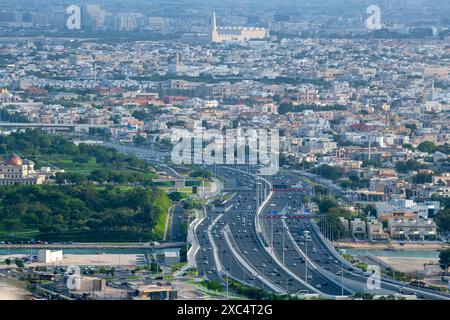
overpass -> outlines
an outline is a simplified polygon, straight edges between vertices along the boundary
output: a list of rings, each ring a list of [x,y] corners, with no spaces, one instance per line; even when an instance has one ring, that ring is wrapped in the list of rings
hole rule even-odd
[[[44,123],[20,123],[4,122],[0,122],[0,128],[3,129],[40,129],[48,131],[61,131],[80,132],[84,132],[82,131],[88,132],[90,128],[107,128],[111,127],[107,125],[85,124],[66,124]]]

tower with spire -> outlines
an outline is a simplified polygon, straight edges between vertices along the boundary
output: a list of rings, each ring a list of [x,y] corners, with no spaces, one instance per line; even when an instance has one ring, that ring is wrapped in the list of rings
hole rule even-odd
[[[216,20],[216,15],[215,11],[213,11],[212,16],[211,25],[210,34],[210,38],[211,42],[217,42],[218,40],[218,36]]]
[[[263,28],[243,27],[217,27],[216,16],[215,10],[213,11],[212,16],[210,23],[209,36],[209,40],[213,43],[220,43],[228,41],[238,41],[259,40],[266,39],[268,35],[267,30]]]

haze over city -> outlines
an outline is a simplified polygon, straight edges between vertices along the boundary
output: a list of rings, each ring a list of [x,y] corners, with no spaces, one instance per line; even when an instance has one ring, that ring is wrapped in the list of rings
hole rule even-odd
[[[300,300],[350,300],[356,305],[362,300],[450,300],[450,227],[450,3],[445,0],[276,0],[272,1],[240,0],[16,1],[0,0],[0,300],[178,300],[170,311],[173,315],[213,317],[219,313],[209,304],[196,305],[198,301],[224,300],[222,315],[272,315],[282,308],[275,301],[286,300],[296,309]]]

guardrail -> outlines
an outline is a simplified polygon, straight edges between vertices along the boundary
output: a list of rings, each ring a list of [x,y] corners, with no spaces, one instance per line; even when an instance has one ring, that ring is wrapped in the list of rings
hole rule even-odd
[[[242,258],[241,254],[239,254],[236,250],[233,244],[234,242],[230,237],[231,232],[227,224],[225,228],[225,232],[224,236],[227,243],[234,256],[244,268],[248,270],[254,277],[258,279],[275,292],[276,292],[280,294],[287,294],[288,292],[280,287],[274,284],[260,273],[256,270],[248,263],[247,262],[245,258]]]
[[[257,210],[255,217],[255,224],[256,232],[258,240],[277,265],[294,279],[312,291],[321,295],[326,296],[319,290],[310,285],[305,282],[294,273],[284,266],[280,261],[273,249],[269,244],[269,248],[265,245],[259,234],[260,232],[265,239],[264,240],[268,244],[270,243],[261,226],[261,221],[259,217],[261,213],[265,208],[275,193],[270,189],[272,189],[272,185],[267,179],[260,177],[262,181],[266,183],[270,191],[268,196]],[[238,170],[233,169],[229,169],[240,172],[244,174],[247,174],[256,178],[258,177],[251,173],[245,172]]]
[[[307,264],[308,264],[314,269],[321,273],[336,285],[341,286],[346,290],[354,294],[354,290],[350,289],[348,286],[344,285],[339,281],[335,275],[329,272],[327,272],[318,266],[311,260],[309,258],[297,244],[291,233],[288,228],[284,219],[282,220],[283,227],[287,229],[287,233],[289,238],[293,244],[298,253],[305,259]]]
[[[340,255],[336,250],[329,240],[323,236],[323,235],[320,231],[316,223],[312,222],[311,225],[319,239],[326,247],[333,256],[339,261],[348,267],[354,268],[354,266]]]

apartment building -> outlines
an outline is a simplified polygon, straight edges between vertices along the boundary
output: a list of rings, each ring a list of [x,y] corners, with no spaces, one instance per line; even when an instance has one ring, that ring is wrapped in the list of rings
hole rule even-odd
[[[388,221],[388,228],[391,239],[416,241],[435,240],[437,237],[437,226],[435,222],[431,219],[392,219]]]

